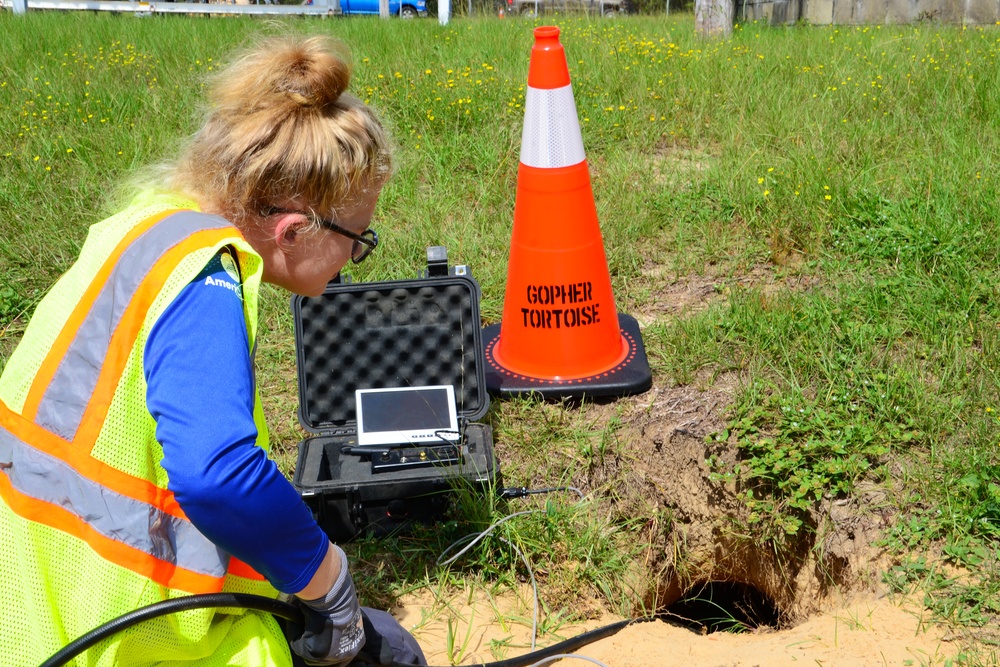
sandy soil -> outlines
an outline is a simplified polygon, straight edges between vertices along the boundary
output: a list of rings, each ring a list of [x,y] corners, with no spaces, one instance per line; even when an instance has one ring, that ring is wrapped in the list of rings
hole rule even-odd
[[[928,624],[918,605],[910,600],[893,601],[886,597],[855,600],[817,614],[790,630],[765,630],[740,634],[721,632],[702,634],[661,620],[631,625],[612,636],[578,649],[576,653],[612,667],[685,666],[724,667],[770,667],[816,665],[826,667],[940,665],[957,652],[957,646],[942,640],[943,631]],[[496,600],[479,593],[445,605],[435,604],[425,595],[409,597],[395,615],[417,637],[431,665],[472,665],[520,656],[530,651],[531,607],[511,602],[508,595]],[[560,626],[557,637],[547,637],[538,642],[538,648],[621,619],[608,617],[581,625]],[[449,652],[449,622],[454,646],[466,644],[459,661],[451,663]],[[498,622],[496,612],[515,613],[522,610],[524,622]],[[505,644],[508,648],[491,652],[491,642]],[[567,659],[560,664],[589,664],[583,660]]]

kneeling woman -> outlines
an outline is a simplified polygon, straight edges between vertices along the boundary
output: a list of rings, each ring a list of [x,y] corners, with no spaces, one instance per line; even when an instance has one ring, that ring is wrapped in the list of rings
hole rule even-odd
[[[378,244],[369,222],[392,163],[389,141],[373,111],[346,91],[351,71],[331,41],[316,37],[264,39],[225,69],[211,84],[208,118],[155,188],[142,193],[129,208],[91,228],[78,260],[42,300],[0,378],[0,636],[4,664],[34,666],[72,640],[111,619],[152,603],[189,594],[224,591],[295,595],[314,620],[291,641],[294,650],[311,664],[347,664],[365,645],[362,616],[344,552],[330,542],[296,492],[267,455],[268,441],[253,369],[260,284],[268,282],[302,295],[318,295],[347,262],[362,262]],[[284,666],[293,663],[288,643],[271,616],[237,609],[187,611],[135,626],[96,645],[79,664]],[[417,646],[404,631],[394,654],[398,662],[423,662]],[[372,614],[391,626],[391,616]]]

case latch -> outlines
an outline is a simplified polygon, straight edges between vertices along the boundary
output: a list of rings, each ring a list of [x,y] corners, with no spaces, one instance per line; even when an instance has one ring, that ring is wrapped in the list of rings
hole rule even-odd
[[[427,269],[418,277],[445,277],[450,275],[461,276],[469,275],[468,267],[465,265],[459,265],[449,268],[447,250],[445,246],[429,246],[427,249]]]
[[[449,275],[447,250],[445,246],[429,246],[426,251],[427,261],[427,266],[426,277],[432,277],[445,276]]]

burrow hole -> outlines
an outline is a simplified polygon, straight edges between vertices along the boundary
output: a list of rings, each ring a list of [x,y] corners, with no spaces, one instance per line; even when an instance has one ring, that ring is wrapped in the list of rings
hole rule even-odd
[[[707,581],[694,586],[683,596],[658,615],[663,620],[680,625],[705,634],[721,631],[736,632],[747,632],[763,628],[778,629],[782,611],[769,596],[750,584],[725,581]]]

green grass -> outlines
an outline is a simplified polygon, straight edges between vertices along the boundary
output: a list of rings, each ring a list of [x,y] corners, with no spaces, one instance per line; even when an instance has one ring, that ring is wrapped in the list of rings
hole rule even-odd
[[[742,379],[719,439],[734,438],[740,461],[716,465],[715,474],[740,484],[758,540],[775,542],[816,529],[813,510],[820,498],[850,495],[861,479],[889,488],[898,517],[885,541],[900,563],[890,577],[896,587],[922,586],[934,611],[971,632],[996,622],[1000,607],[997,544],[1000,528],[998,230],[1000,29],[938,25],[774,28],[746,24],[720,42],[697,39],[690,14],[604,21],[575,17],[560,20],[618,307],[625,312],[650,312],[670,279],[694,275],[711,279],[717,299],[688,315],[652,317],[643,334],[658,386],[689,385],[704,374],[738,371]],[[426,245],[447,244],[452,262],[468,264],[483,287],[483,320],[494,323],[501,317],[532,21],[456,20],[444,29],[434,21],[291,20],[282,25],[251,20],[37,13],[0,18],[0,298],[0,364],[15,343],[36,301],[72,261],[91,225],[121,200],[114,192],[141,166],[169,158],[179,138],[198,127],[201,83],[234,47],[262,30],[324,31],[344,38],[355,54],[354,90],[381,112],[396,139],[399,168],[380,201],[376,225],[383,240],[376,260],[354,269],[359,280],[407,278],[421,270]],[[615,509],[614,483],[598,488],[599,505],[540,514],[509,528],[541,569],[543,590],[570,609],[570,590],[584,590],[623,610],[628,555],[642,549],[643,528]],[[618,453],[614,411],[523,401],[497,401],[490,415],[509,484],[564,484]],[[288,471],[298,439],[291,323],[285,294],[266,291],[260,373],[279,459]],[[358,545],[370,599],[388,600],[432,577],[420,564],[473,524],[484,525],[493,514],[403,543]],[[519,558],[499,547],[485,550],[454,578],[511,583],[525,576]],[[935,553],[970,572],[956,583],[915,556]],[[743,278],[763,270],[774,285]]]

